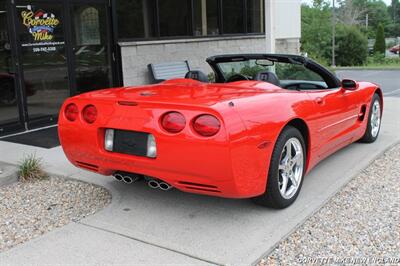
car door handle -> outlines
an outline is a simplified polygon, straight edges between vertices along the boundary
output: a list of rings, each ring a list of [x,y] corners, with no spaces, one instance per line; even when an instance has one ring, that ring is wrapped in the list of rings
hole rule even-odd
[[[319,104],[323,104],[324,102],[324,101],[321,97],[317,97],[315,100],[316,103]]]

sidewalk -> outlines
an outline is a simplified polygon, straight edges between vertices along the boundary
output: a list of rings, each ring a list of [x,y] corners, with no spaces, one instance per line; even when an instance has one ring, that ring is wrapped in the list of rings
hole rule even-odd
[[[386,98],[383,123],[380,137],[376,143],[368,145],[356,143],[330,157],[317,166],[305,179],[301,194],[294,205],[282,211],[267,209],[257,206],[246,200],[233,200],[187,194],[174,190],[167,192],[152,190],[142,183],[130,185],[116,182],[111,178],[79,170],[67,162],[60,147],[48,150],[0,141],[0,161],[15,164],[25,154],[35,152],[46,164],[46,170],[51,173],[94,183],[105,187],[112,193],[113,199],[112,203],[102,211],[77,223],[73,223],[44,235],[1,254],[0,264],[59,264],[63,263],[92,265],[105,264],[191,264],[217,264],[248,265],[254,263],[271,251],[280,240],[289,234],[318,209],[333,195],[386,149],[400,140],[400,121],[397,116],[400,111],[400,98]]]
[[[6,185],[8,185],[12,183],[17,181],[17,178],[16,174],[17,170],[15,166],[13,165],[7,164],[0,161],[0,187]]]

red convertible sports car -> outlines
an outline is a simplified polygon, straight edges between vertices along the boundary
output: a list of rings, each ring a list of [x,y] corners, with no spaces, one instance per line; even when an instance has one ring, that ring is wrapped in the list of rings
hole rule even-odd
[[[154,85],[108,89],[87,93],[67,99],[62,108],[59,119],[59,136],[66,156],[75,166],[106,175],[113,175],[115,179],[129,183],[142,179],[151,187],[167,191],[173,187],[182,191],[231,198],[252,198],[256,203],[275,208],[285,208],[294,202],[300,191],[305,174],[324,158],[351,143],[358,141],[370,143],[376,140],[380,130],[383,101],[381,89],[373,83],[339,79],[327,69],[307,58],[295,55],[257,54],[217,55],[207,59],[216,79],[211,83],[205,74],[199,71],[188,72],[186,78],[170,80]]]

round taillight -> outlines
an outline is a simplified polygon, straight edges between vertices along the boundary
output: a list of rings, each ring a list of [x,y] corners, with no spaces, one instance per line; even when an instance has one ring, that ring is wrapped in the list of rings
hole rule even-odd
[[[73,103],[67,105],[64,111],[65,116],[67,119],[68,120],[72,122],[76,120],[79,114],[79,111],[77,105]]]
[[[90,124],[94,123],[97,118],[97,109],[96,107],[92,105],[89,105],[85,107],[82,112],[82,116],[85,121]]]
[[[181,113],[177,112],[170,112],[163,115],[161,121],[161,125],[163,129],[170,133],[178,133],[182,131],[185,127],[186,123],[186,119],[185,118]]]
[[[195,132],[202,136],[207,137],[208,137],[216,135],[219,131],[221,126],[220,122],[215,116],[205,114],[207,115],[201,115],[196,118],[193,122],[193,128]]]

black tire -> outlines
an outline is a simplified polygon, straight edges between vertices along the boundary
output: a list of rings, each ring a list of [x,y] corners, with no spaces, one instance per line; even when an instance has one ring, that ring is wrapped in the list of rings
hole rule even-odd
[[[367,143],[371,143],[375,142],[379,135],[381,123],[379,123],[379,129],[376,135],[373,134],[373,129],[371,123],[372,115],[373,111],[373,107],[376,101],[377,102],[379,103],[380,111],[380,117],[382,113],[382,111],[381,100],[379,95],[374,93],[369,110],[367,125],[367,127],[364,135],[360,140],[360,142]]]
[[[291,126],[287,126],[281,133],[276,142],[271,158],[266,189],[265,193],[259,196],[252,199],[254,203],[261,205],[272,208],[277,209],[282,209],[287,207],[291,205],[296,199],[301,189],[305,173],[306,165],[307,152],[306,151],[304,139],[302,135],[299,130]],[[301,144],[303,155],[303,170],[301,174],[301,180],[297,190],[295,194],[291,198],[287,199],[282,196],[278,186],[280,186],[279,181],[280,177],[279,166],[281,158],[282,153],[288,140],[293,139],[291,138],[295,138],[299,140]]]

